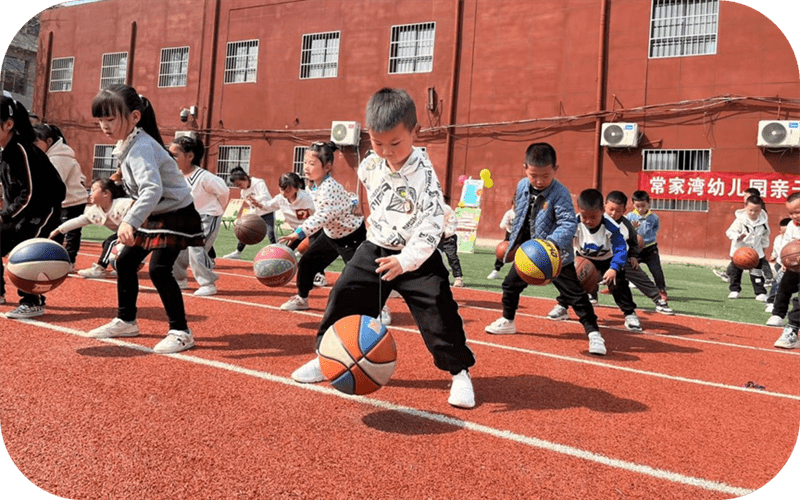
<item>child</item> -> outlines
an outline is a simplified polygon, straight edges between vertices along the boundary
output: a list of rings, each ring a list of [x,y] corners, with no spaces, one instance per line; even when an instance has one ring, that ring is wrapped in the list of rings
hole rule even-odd
[[[335,152],[338,148],[333,142],[312,144],[306,151],[304,161],[304,174],[311,184],[311,190],[314,200],[315,212],[307,218],[290,234],[279,239],[281,243],[295,247],[305,238],[320,233],[309,242],[309,247],[299,260],[296,284],[298,293],[281,306],[281,310],[296,311],[309,309],[308,296],[313,286],[315,275],[325,270],[340,255],[346,264],[351,260],[357,248],[366,238],[366,229],[363,216],[353,214],[353,206],[349,195],[341,185],[331,175]]]
[[[766,215],[762,210],[763,202],[760,197],[753,195],[748,198],[744,209],[735,210],[735,220],[727,230],[726,235],[731,241],[730,254],[731,258],[737,249],[744,247],[750,247],[756,250],[760,259],[758,265],[749,271],[751,282],[758,301],[765,302],[767,298],[762,266],[764,260],[764,250],[769,247],[769,236],[770,232]],[[729,275],[729,299],[739,298],[741,289],[742,270],[734,265],[733,273]]]
[[[553,282],[564,304],[573,307],[589,339],[589,352],[598,355],[606,355],[606,347],[597,324],[597,317],[587,295],[581,286],[574,267],[573,239],[576,233],[577,221],[571,196],[566,187],[554,178],[558,169],[555,149],[548,143],[534,143],[527,148],[523,166],[524,178],[520,180],[516,189],[514,222],[511,233],[509,248],[533,238],[548,239],[560,249],[562,264],[561,272]],[[502,300],[503,316],[484,328],[489,334],[513,334],[517,332],[514,320],[522,292],[528,285],[517,273],[516,268],[512,265],[502,284],[503,294]],[[563,316],[566,320],[566,309]]]
[[[453,287],[464,287],[463,280],[463,275],[457,251],[458,245],[458,236],[456,235],[457,223],[458,222],[454,212],[449,205],[445,205],[445,219],[443,233],[442,237],[437,248],[443,252],[446,256],[452,272],[454,279]]]
[[[81,215],[86,208],[87,198],[85,178],[77,161],[73,149],[67,145],[63,133],[54,125],[40,124],[33,127],[36,138],[34,144],[47,154],[53,165],[58,171],[66,187],[66,194],[59,217],[61,223]],[[58,235],[54,240],[64,245],[67,251],[73,268],[81,243],[81,226],[66,233]]]
[[[59,236],[90,224],[107,227],[115,232],[102,242],[102,251],[97,263],[93,263],[91,268],[79,270],[78,275],[85,278],[104,278],[108,275],[107,268],[113,248],[119,241],[116,232],[133,202],[126,194],[122,186],[114,182],[109,178],[105,179],[97,179],[92,182],[88,205],[82,215],[64,222],[50,234],[50,238],[55,240]]]
[[[199,166],[205,151],[205,147],[200,139],[187,136],[182,136],[175,139],[169,148],[169,152],[173,155],[181,172],[190,186],[195,208],[200,215],[205,242],[204,246],[193,246],[181,251],[172,270],[180,288],[185,289],[187,285],[187,267],[191,266],[194,277],[200,286],[193,294],[197,296],[209,296],[217,294],[216,282],[219,276],[212,271],[215,265],[209,253],[219,233],[221,219],[228,201],[229,189],[224,180]]]
[[[779,226],[779,234],[774,238],[773,243],[772,251],[767,261],[774,263],[775,269],[775,278],[769,290],[767,298],[765,312],[769,313],[773,313],[774,302],[779,284],[784,275],[783,268],[780,256],[781,251],[784,245],[784,236],[788,225],[792,222],[791,218],[787,217],[780,221]],[[766,324],[769,326],[785,326],[785,319],[776,315],[772,315],[768,320]]]
[[[265,221],[267,228],[267,239],[272,244],[276,243],[274,223],[274,214],[263,209],[263,205],[267,203],[272,197],[264,180],[250,176],[242,167],[236,167],[230,171],[230,182],[235,186],[241,190],[240,194],[243,199],[254,209],[254,213],[259,216]],[[246,245],[238,241],[235,251],[224,256],[223,258],[236,260],[241,259],[242,252]]]
[[[660,221],[657,215],[651,211],[650,206],[651,199],[648,193],[642,190],[636,190],[632,196],[634,211],[627,213],[626,217],[644,240],[644,247],[639,251],[638,260],[639,264],[646,264],[660,293],[662,299],[667,303],[668,299],[664,275],[661,264],[657,241],[657,234],[660,228]]]
[[[310,194],[304,189],[305,185],[303,180],[300,176],[293,172],[288,172],[281,175],[278,182],[279,186],[279,194],[274,197],[263,206],[264,210],[272,212],[280,209],[287,224],[294,230],[295,230],[307,219],[315,212],[314,200]],[[293,250],[298,246],[301,240],[295,240],[290,246]]]
[[[786,317],[790,300],[793,308],[788,314],[788,324],[773,346],[787,349],[800,348],[800,340],[798,340],[798,330],[800,326],[800,302],[796,296],[792,298],[797,292],[800,281],[800,273],[784,268],[784,274],[779,283],[774,302],[773,314],[781,318]],[[795,192],[787,197],[786,207],[792,222],[788,224],[783,239],[783,245],[800,238],[800,192]]]
[[[504,215],[500,222],[499,227],[505,231],[504,241],[509,241],[510,235],[514,220],[515,210],[515,196],[512,196],[511,207]],[[496,279],[500,277],[500,271],[505,263],[500,259],[495,259],[494,269],[487,277],[487,279]]]
[[[712,271],[726,283],[730,281],[730,277],[734,274],[735,265],[731,262],[729,262],[726,269],[722,271],[717,270],[716,268],[712,268]],[[746,208],[747,200],[751,196],[761,196],[760,189],[750,187],[744,190],[743,195],[743,203]],[[766,205],[762,203],[762,209],[766,212]],[[765,273],[765,279],[769,278],[772,276]],[[769,265],[767,265],[767,269],[769,269]]]
[[[34,132],[24,106],[4,91],[0,101],[0,183],[2,191],[0,198],[3,202],[0,212],[0,304],[5,304],[5,284],[2,260],[16,245],[28,239],[47,236],[58,224],[62,202],[65,198],[66,188],[58,172],[44,152],[34,146]],[[18,307],[6,313],[6,318],[21,319],[42,316],[45,312],[45,297],[17,290],[20,300]]]
[[[124,187],[134,201],[118,228],[118,239],[124,246],[116,259],[118,308],[116,317],[109,323],[89,332],[88,336],[95,338],[128,337],[138,336],[139,328],[136,322],[138,291],[138,267],[150,253],[149,275],[159,295],[168,317],[169,327],[167,336],[155,346],[154,351],[160,353],[175,353],[191,348],[195,342],[187,323],[181,290],[173,274],[173,267],[179,253],[188,246],[203,246],[202,221],[193,203],[191,189],[164,145],[159,132],[154,111],[149,101],[128,85],[116,84],[100,91],[92,102],[92,116],[98,118],[100,128],[108,138],[118,140],[113,152],[120,165]]]
[[[368,240],[361,244],[333,287],[316,339],[317,348],[328,326],[345,316],[360,314],[376,317],[392,290],[397,290],[406,302],[437,368],[450,373],[453,377],[448,403],[458,408],[471,408],[476,405],[469,370],[476,360],[467,343],[462,321],[448,281],[448,272],[436,248],[443,230],[444,200],[435,170],[426,155],[413,145],[418,128],[415,105],[407,93],[400,89],[383,88],[370,98],[366,111],[366,122],[373,152],[360,163],[358,174],[367,194],[370,208]],[[291,374],[294,380],[304,383],[324,381],[318,358],[314,358]]]
[[[619,225],[628,249],[628,259],[623,269],[626,280],[633,284],[638,290],[653,301],[657,312],[667,315],[671,315],[675,312],[669,307],[667,302],[662,299],[658,289],[645,272],[639,267],[637,258],[639,250],[638,235],[632,224],[624,215],[628,199],[622,191],[610,191],[606,197],[604,208],[606,214]]]

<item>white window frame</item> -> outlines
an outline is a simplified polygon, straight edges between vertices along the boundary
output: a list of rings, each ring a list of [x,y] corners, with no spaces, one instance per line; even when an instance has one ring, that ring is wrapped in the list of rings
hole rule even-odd
[[[391,27],[388,68],[389,74],[400,74],[432,72],[435,43],[435,22],[422,23],[403,25],[396,25]]]
[[[101,90],[115,84],[126,84],[128,56],[128,51],[122,51],[124,52],[105,53],[102,55],[101,70],[101,75],[99,87]]]
[[[70,56],[68,57],[54,58],[51,62],[49,92],[68,92],[72,90],[73,77],[74,71],[74,56]],[[67,65],[62,67],[63,63]]]
[[[161,50],[158,81],[158,88],[173,87],[185,87],[187,82],[189,55],[189,46],[182,47],[162,48]]]
[[[660,58],[708,55],[716,54],[718,41],[719,15],[719,0],[652,0],[651,9],[650,35],[649,46],[649,58]]]
[[[222,145],[218,147],[217,168],[217,175],[230,185],[229,179],[231,171],[236,167],[242,167],[249,175],[250,169],[251,146],[239,145]]]
[[[307,146],[295,146],[293,150],[293,156],[292,171],[305,180],[306,178],[304,174],[304,159],[306,151],[309,149]]]
[[[329,78],[334,78],[338,76],[338,63],[341,33],[338,31],[309,34],[302,35],[301,49],[300,79]]]
[[[712,149],[669,149],[665,150],[655,149],[642,149],[643,160],[642,171],[711,171],[711,165]],[[700,212],[708,212],[710,203],[706,200],[684,200],[651,198],[651,206],[652,210],[669,211]]]
[[[94,148],[92,174],[92,179],[98,179],[110,177],[119,167],[119,161],[111,154],[115,146],[114,144],[95,144]]]
[[[224,84],[241,83],[253,83],[257,81],[259,39],[227,42],[224,76]]]

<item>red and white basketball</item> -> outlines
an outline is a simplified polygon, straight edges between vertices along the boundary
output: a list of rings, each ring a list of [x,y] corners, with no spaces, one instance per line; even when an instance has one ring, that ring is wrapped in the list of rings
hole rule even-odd
[[[253,263],[254,273],[259,282],[267,286],[274,287],[281,286],[289,282],[295,275],[297,268],[297,263],[293,251],[287,246],[280,244],[272,244],[261,249],[256,255]]]
[[[7,271],[9,279],[18,289],[31,294],[43,294],[58,287],[66,278],[71,269],[71,263],[67,252],[62,245],[52,240],[44,238],[35,238],[24,241],[13,248],[8,257]]]

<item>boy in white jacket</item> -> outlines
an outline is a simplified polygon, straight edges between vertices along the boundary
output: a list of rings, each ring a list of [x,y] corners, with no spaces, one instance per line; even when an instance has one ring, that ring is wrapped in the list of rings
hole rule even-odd
[[[726,232],[726,236],[731,239],[730,256],[732,257],[737,249],[744,247],[750,247],[757,251],[760,260],[758,265],[749,271],[751,281],[757,301],[765,302],[767,298],[767,292],[762,268],[765,262],[765,250],[770,244],[770,231],[766,214],[762,211],[763,201],[759,196],[754,195],[747,198],[745,208],[736,210],[735,219]],[[739,298],[741,290],[741,282],[743,270],[735,266],[732,266],[733,273],[730,277],[729,286],[730,293],[728,299],[734,299]]]

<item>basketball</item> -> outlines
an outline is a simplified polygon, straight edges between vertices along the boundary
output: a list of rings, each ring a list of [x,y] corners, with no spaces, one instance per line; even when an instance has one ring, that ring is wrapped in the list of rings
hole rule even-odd
[[[800,240],[793,240],[782,247],[780,254],[781,264],[791,271],[800,272]]]
[[[550,283],[553,279],[557,277],[561,269],[561,259],[559,250],[552,242],[540,239],[534,239],[524,242],[515,253],[514,261],[517,272],[522,279],[528,283],[534,285],[542,285]]]
[[[267,227],[266,223],[260,216],[253,214],[249,214],[237,219],[234,223],[234,233],[238,241],[245,245],[254,245],[260,243],[266,235],[267,231]]]
[[[598,289],[598,284],[600,277],[599,273],[595,265],[590,259],[576,255],[575,260],[575,267],[577,276],[584,291],[591,294],[597,293]]]
[[[746,270],[752,269],[758,266],[759,260],[760,260],[757,251],[750,247],[740,247],[733,253],[732,260],[735,266],[741,269]]]
[[[511,263],[514,259],[515,250],[512,247],[512,251],[508,252],[504,260],[504,255],[510,243],[507,239],[499,243],[496,248],[495,253],[497,259],[505,263]]]
[[[396,362],[396,346],[391,334],[378,319],[362,315],[351,315],[338,320],[325,332],[321,341],[318,355],[322,372],[334,388],[346,394],[363,395],[371,393],[387,383],[395,370]]]
[[[289,282],[295,275],[297,268],[297,263],[293,251],[287,246],[280,244],[272,244],[261,249],[256,255],[253,263],[254,273],[259,282],[266,286],[273,287],[281,286]]]
[[[12,249],[8,257],[7,270],[10,281],[19,289],[29,294],[43,294],[58,287],[66,278],[71,269],[71,263],[66,249],[60,244],[52,240],[44,238],[34,238],[22,242]]]
[[[644,248],[645,244],[644,240],[642,236],[643,235],[637,235],[637,242],[639,250],[641,250]]]
[[[297,247],[296,250],[298,253],[303,254],[307,251],[310,245],[310,239],[308,238],[304,238]]]

